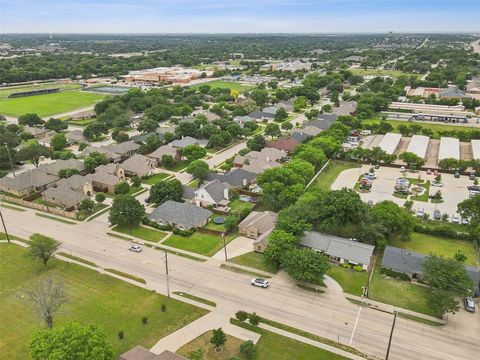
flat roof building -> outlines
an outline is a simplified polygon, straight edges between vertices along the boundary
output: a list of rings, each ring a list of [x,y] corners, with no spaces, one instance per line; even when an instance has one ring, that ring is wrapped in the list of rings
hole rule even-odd
[[[480,140],[471,140],[471,145],[472,149],[473,159],[480,159]]]
[[[440,144],[438,156],[438,161],[449,158],[453,158],[459,160],[460,156],[460,144],[459,139],[447,137],[441,137],[440,142]]]
[[[401,134],[393,133],[386,133],[378,146],[388,154],[393,154],[397,148],[400,142],[402,136]]]
[[[411,152],[422,158],[425,158],[429,142],[429,137],[421,135],[413,135],[409,144],[407,148],[407,152]]]

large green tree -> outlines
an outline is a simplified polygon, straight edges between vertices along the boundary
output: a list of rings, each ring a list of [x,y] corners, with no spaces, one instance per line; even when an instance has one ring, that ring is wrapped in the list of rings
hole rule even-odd
[[[319,205],[318,209],[320,224],[321,228],[326,229],[334,227],[343,226],[348,223],[359,224],[364,218],[367,209],[365,204],[361,199],[358,193],[350,189],[342,188],[344,189],[328,192]]]
[[[64,149],[68,144],[68,141],[64,133],[57,133],[51,138],[50,143],[51,148],[55,151],[60,151]]]
[[[31,161],[37,168],[42,157],[48,157],[51,155],[51,151],[45,146],[40,144],[37,141],[23,147],[18,151],[17,156],[18,159]]]
[[[269,241],[268,246],[264,253],[264,261],[266,264],[278,269],[282,267],[284,263],[284,257],[286,253],[294,248],[298,244],[298,239],[293,235],[289,233],[282,230],[273,230],[269,236]]]
[[[201,160],[195,160],[190,163],[187,168],[186,171],[187,172],[193,176],[194,178],[203,179],[205,178],[209,171],[209,167],[207,163],[205,161]]]
[[[415,220],[409,212],[392,201],[387,200],[378,203],[373,206],[370,211],[371,223],[376,224],[379,226],[384,236],[389,237],[396,234],[400,234],[403,239],[407,239],[412,231],[415,224]]]
[[[414,153],[410,152],[403,152],[399,157],[400,160],[404,161],[409,169],[414,170],[420,169],[424,164],[425,160]]]
[[[169,200],[179,202],[182,200],[183,189],[180,180],[175,179],[168,181],[161,181],[154,184],[150,189],[150,202],[159,205]]]
[[[38,233],[34,233],[34,234],[30,236],[29,249],[30,255],[37,258],[41,260],[45,267],[53,254],[60,248],[61,242],[58,241],[52,238]]]
[[[32,127],[45,124],[44,123],[44,122],[37,114],[33,113],[29,113],[19,116],[18,120],[18,124]]]
[[[182,151],[182,156],[186,157],[188,161],[190,161],[197,160],[202,158],[207,154],[207,150],[199,145],[193,144],[194,145],[189,145],[185,147]]]
[[[299,248],[294,248],[285,253],[283,261],[285,270],[293,279],[315,283],[321,283],[325,274],[330,268],[327,258],[323,255],[314,251],[314,250],[306,248],[301,249]]]
[[[84,163],[85,167],[88,171],[92,171],[97,167],[108,163],[108,159],[106,155],[102,153],[96,152],[92,152],[85,158]]]
[[[113,201],[109,216],[109,221],[111,225],[128,225],[131,234],[131,226],[137,226],[140,222],[145,213],[145,208],[139,201],[132,197],[127,195],[122,194],[115,197]]]

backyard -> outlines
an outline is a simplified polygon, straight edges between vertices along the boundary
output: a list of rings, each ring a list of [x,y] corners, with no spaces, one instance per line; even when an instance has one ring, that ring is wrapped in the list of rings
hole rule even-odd
[[[144,226],[138,225],[140,226],[133,226],[131,229],[131,235],[138,238],[148,241],[154,242],[158,242],[165,238],[166,234],[165,232],[151,228],[148,228]],[[113,226],[112,230],[126,234],[130,236],[130,228],[126,225],[118,225],[114,227]]]
[[[28,359],[28,342],[33,331],[43,327],[32,304],[25,294],[36,282],[49,276],[53,278],[63,285],[69,301],[61,307],[54,320],[54,324],[59,325],[69,321],[76,321],[84,325],[93,324],[102,329],[118,355],[138,344],[148,348],[152,346],[161,338],[206,314],[207,311],[140,288],[107,275],[101,274],[83,267],[54,259],[49,262],[46,268],[39,262],[29,256],[26,249],[16,245],[0,244],[0,281],[2,288],[0,295],[0,339],[0,352],[5,359]],[[125,339],[119,340],[117,335],[120,330],[125,331]],[[166,312],[159,311],[163,303],[168,307]],[[141,324],[144,316],[148,317],[148,325]]]
[[[222,237],[220,236],[195,232],[191,236],[185,237],[180,235],[172,234],[169,238],[165,240],[162,244],[184,250],[207,256],[212,256],[221,249],[222,249],[223,245]],[[227,244],[228,243],[238,236],[237,234],[233,234],[226,236],[225,240]]]
[[[237,199],[232,200],[229,204],[230,209],[231,208],[230,212],[239,214],[246,210],[252,210],[254,206],[254,204],[250,202],[246,202],[241,200],[237,198]]]
[[[332,185],[341,172],[348,169],[361,167],[360,165],[355,163],[336,160],[335,161],[331,161],[327,168],[320,174],[315,181],[314,186],[326,190],[330,190]]]

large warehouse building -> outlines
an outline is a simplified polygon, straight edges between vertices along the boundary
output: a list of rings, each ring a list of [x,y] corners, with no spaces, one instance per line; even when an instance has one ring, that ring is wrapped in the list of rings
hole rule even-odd
[[[387,133],[380,142],[378,146],[388,154],[393,154],[397,148],[399,144],[402,137],[402,135],[401,134],[393,133]]]
[[[411,152],[424,159],[426,155],[427,150],[429,143],[429,137],[421,135],[413,135],[406,151]]]
[[[471,140],[472,154],[473,159],[480,159],[480,140]]]
[[[449,158],[453,158],[459,160],[460,158],[460,144],[459,139],[447,137],[441,137],[440,142],[438,158],[438,161]]]

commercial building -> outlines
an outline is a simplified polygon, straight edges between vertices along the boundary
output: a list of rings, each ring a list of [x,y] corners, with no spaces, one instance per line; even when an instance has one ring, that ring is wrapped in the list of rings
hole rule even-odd
[[[440,161],[444,159],[451,158],[459,160],[460,158],[460,144],[459,139],[447,137],[441,137],[440,142],[440,144],[438,156],[438,161]]]
[[[402,137],[402,135],[401,134],[393,133],[386,133],[378,146],[388,154],[393,154],[397,148],[399,144]]]
[[[473,159],[480,159],[480,140],[471,140],[471,144],[472,150]]]
[[[429,137],[421,135],[413,135],[409,144],[406,151],[411,152],[422,158],[425,158],[427,150],[429,143]]]
[[[212,75],[213,71],[201,71],[196,69],[192,69],[180,67],[157,67],[159,68],[148,69],[136,71],[132,71],[123,77],[126,82],[133,82],[157,84],[162,82],[183,83],[188,83],[193,80],[201,78],[204,72],[207,77]]]

